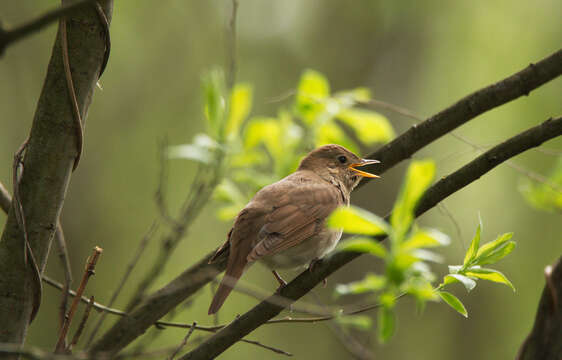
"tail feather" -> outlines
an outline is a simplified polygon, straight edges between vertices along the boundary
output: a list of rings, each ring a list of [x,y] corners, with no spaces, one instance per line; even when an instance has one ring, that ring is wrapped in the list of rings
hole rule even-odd
[[[232,290],[238,280],[241,276],[244,270],[245,264],[231,264],[235,265],[231,267],[229,263],[226,273],[221,282],[217,291],[214,296],[208,311],[208,315],[215,314],[219,310]]]

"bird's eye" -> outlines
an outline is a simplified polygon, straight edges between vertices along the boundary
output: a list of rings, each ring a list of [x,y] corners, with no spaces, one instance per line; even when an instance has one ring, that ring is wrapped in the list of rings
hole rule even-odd
[[[337,159],[340,163],[345,164],[347,161],[347,157],[342,155],[340,157],[339,155]]]

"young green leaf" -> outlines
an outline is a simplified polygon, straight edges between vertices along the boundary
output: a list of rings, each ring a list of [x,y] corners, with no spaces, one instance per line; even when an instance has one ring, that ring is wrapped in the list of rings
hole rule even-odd
[[[391,218],[391,225],[396,230],[397,238],[401,239],[410,227],[413,221],[415,207],[423,194],[430,185],[435,173],[435,162],[427,160],[425,161],[416,161],[410,164],[407,172],[406,179],[403,185],[399,196],[394,206]]]
[[[251,119],[246,129],[244,138],[245,142],[245,148],[250,149],[260,144],[264,144],[271,155],[275,157],[280,156],[283,151],[283,148],[281,144],[281,136],[282,136],[279,122],[274,118],[264,118],[259,117]]]
[[[204,111],[208,124],[211,136],[220,142],[222,142],[222,138],[224,126],[224,116],[226,104],[224,96],[225,90],[224,76],[222,71],[217,70],[209,72],[203,81],[203,87],[205,103],[204,104]]]
[[[343,242],[338,246],[339,250],[344,251],[352,251],[366,253],[379,257],[384,258],[386,257],[387,251],[385,247],[381,244],[375,240],[370,238],[364,237],[355,237],[351,239]]]
[[[490,281],[504,284],[510,287],[514,291],[516,291],[512,283],[500,272],[496,270],[486,268],[482,268],[478,266],[476,266],[467,269],[465,273],[468,276]]]
[[[237,134],[242,123],[249,114],[252,104],[252,87],[248,84],[236,84],[233,89],[230,98],[229,115],[226,126],[226,132],[228,136],[233,136]]]
[[[323,102],[330,94],[330,89],[328,81],[325,76],[318,72],[313,70],[306,70],[303,74],[297,89],[296,100],[296,109],[300,116],[304,119],[306,123],[311,124],[315,122],[317,118],[325,109]]]
[[[379,235],[387,233],[389,232],[388,226],[385,220],[370,212],[354,206],[342,206],[335,210],[328,218],[326,223],[328,227],[339,229],[343,229],[344,232],[348,233],[366,235]]]
[[[418,229],[400,246],[402,250],[407,251],[419,248],[428,247],[434,247],[448,245],[450,242],[450,238],[445,234],[435,229]]]
[[[337,124],[332,121],[321,124],[316,130],[314,138],[314,143],[316,147],[328,144],[338,144],[343,146],[347,148],[352,152],[357,153],[358,151],[357,145],[353,142]]]
[[[504,233],[496,238],[495,240],[485,244],[477,251],[476,258],[480,259],[484,259],[494,253],[507,243],[512,237],[514,233]]]
[[[376,142],[380,142],[385,143],[391,140],[395,136],[394,131],[387,118],[380,114],[372,111],[357,109],[344,109],[335,116],[352,128],[361,142],[368,144],[372,144]]]
[[[477,228],[476,233],[472,240],[471,244],[466,254],[463,262],[463,266],[469,266],[473,261],[476,257],[478,252],[481,234],[481,227],[482,229],[481,223],[480,223]]]
[[[444,284],[447,285],[451,283],[457,282],[461,282],[465,287],[467,291],[471,291],[476,285],[476,281],[466,276],[459,274],[449,274],[445,276],[444,280]]]
[[[395,316],[394,311],[390,309],[385,307],[381,307],[378,312],[378,337],[380,342],[383,343],[387,342],[392,336],[394,332],[395,328]]]
[[[477,257],[475,264],[482,265],[495,263],[500,260],[507,255],[512,252],[516,245],[515,241],[508,241],[495,249],[495,250],[484,256]]]
[[[386,280],[384,276],[380,276],[375,274],[369,273],[361,280],[347,284],[338,284],[335,289],[337,295],[360,294],[370,292],[374,292],[379,290],[383,288],[386,284]]]
[[[466,309],[462,303],[457,297],[450,293],[445,291],[438,291],[439,296],[452,308],[465,317],[465,318],[469,316]]]

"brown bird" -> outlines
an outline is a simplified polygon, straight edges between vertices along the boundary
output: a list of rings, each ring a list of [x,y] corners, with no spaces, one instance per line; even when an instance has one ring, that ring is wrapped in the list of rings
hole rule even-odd
[[[213,314],[219,310],[235,284],[247,267],[258,259],[271,268],[281,287],[286,284],[277,273],[275,269],[296,267],[313,263],[334,249],[343,231],[326,228],[324,222],[331,212],[341,205],[349,205],[351,191],[356,187],[362,177],[374,178],[379,176],[356,169],[358,167],[379,162],[380,161],[362,159],[340,145],[325,145],[314,150],[304,157],[296,171],[283,179],[261,189],[238,215],[225,243],[220,247],[210,261],[214,261],[219,257],[228,254],[226,273],[212,301],[208,313]]]

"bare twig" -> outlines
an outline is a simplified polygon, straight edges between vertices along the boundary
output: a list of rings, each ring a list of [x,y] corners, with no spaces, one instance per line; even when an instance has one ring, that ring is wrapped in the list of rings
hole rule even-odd
[[[108,307],[104,305],[94,301],[92,306],[96,311],[109,313],[110,314],[125,317],[131,316],[128,313],[117,309]],[[153,325],[159,328],[169,327],[189,329],[193,326],[192,324],[180,323],[165,321],[156,321]],[[284,351],[261,343],[256,341],[246,339],[242,339],[241,341],[267,349],[285,355],[291,356],[292,355]],[[226,325],[208,326],[195,325],[195,330],[211,333],[215,333]],[[43,275],[42,280],[46,283],[60,290],[63,290],[64,286],[60,283],[52,279],[45,275]],[[89,304],[89,299],[82,295],[79,300],[84,303]],[[77,293],[69,289],[68,294],[76,298]],[[280,319],[279,323],[287,322],[286,319]],[[301,322],[298,318],[295,322]]]
[[[79,303],[86,286],[89,279],[95,272],[95,267],[100,256],[104,249],[96,246],[93,250],[92,255],[88,259],[84,273],[81,282],[77,291],[77,294],[73,301],[69,311],[65,318],[64,324],[59,334],[59,337],[56,345],[55,352],[62,352],[65,348],[65,343],[66,335],[69,329],[70,324],[77,309],[78,303]]]
[[[152,237],[158,226],[158,222],[153,222],[147,233],[142,238],[133,257],[128,265],[122,278],[120,282],[116,288],[109,301],[107,306],[111,307],[117,298],[121,291],[125,285],[129,277],[137,263],[140,259],[149,241]],[[106,313],[104,312],[96,324],[90,335],[86,346],[89,346],[95,337],[105,318]]]
[[[232,0],[232,10],[230,19],[229,24],[228,34],[227,49],[229,64],[229,69],[227,75],[227,83],[228,89],[232,89],[235,83],[237,69],[236,68],[236,28],[237,12],[239,4],[237,0]]]
[[[19,172],[20,164],[23,169],[23,155],[29,141],[29,138],[23,142],[14,156],[13,166],[12,169],[14,193],[13,200],[15,213],[19,228],[23,235],[23,245],[24,263],[29,266],[32,274],[33,282],[33,299],[34,299],[32,311],[30,319],[30,323],[33,321],[37,313],[41,302],[42,294],[42,286],[39,267],[37,261],[30,244],[26,223],[25,215],[21,199],[20,190],[20,176]]]
[[[68,345],[68,350],[71,350],[73,346],[77,344],[82,333],[84,329],[90,313],[94,303],[94,296],[92,295],[84,312],[84,314],[77,330],[69,346]]]
[[[66,19],[63,16],[60,20],[61,44],[62,55],[64,70],[68,93],[72,109],[77,144],[76,143],[77,152],[73,168],[74,171],[77,167],[81,157],[83,146],[83,128],[80,110],[78,104],[72,77],[69,60]]]
[[[193,323],[186,335],[183,339],[182,341],[170,356],[168,359],[171,360],[175,359],[174,358],[179,352],[187,343],[188,340],[194,331],[197,324],[198,323],[194,322]]]
[[[0,28],[0,57],[7,47],[13,43],[22,39],[42,29],[48,25],[63,17],[71,15],[81,10],[86,7],[90,6],[98,0],[82,0],[69,5],[60,7],[54,10],[52,10],[29,22],[11,30],[7,30]]]

